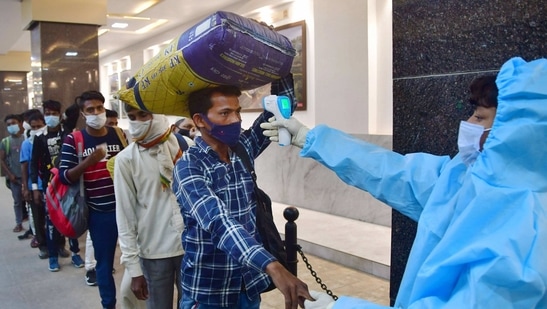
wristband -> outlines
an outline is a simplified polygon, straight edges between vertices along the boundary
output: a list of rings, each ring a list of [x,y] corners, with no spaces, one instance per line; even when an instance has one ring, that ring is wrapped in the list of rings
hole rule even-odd
[[[31,185],[31,189],[34,190],[40,190],[38,188],[38,184],[36,183],[32,183]]]

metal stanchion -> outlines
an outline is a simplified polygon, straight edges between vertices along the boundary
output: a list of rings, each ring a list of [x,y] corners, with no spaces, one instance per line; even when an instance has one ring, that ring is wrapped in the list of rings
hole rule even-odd
[[[298,249],[297,238],[297,226],[295,222],[299,215],[298,209],[294,207],[288,207],[284,209],[283,215],[287,222],[285,225],[285,244],[287,256],[288,269],[293,275],[297,276],[297,261],[298,263],[297,254]]]

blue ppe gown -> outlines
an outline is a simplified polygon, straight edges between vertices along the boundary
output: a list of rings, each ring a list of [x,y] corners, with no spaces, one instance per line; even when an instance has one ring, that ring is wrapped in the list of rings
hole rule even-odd
[[[301,156],[315,159],[333,171],[346,183],[368,192],[378,199],[418,222],[418,230],[408,261],[394,308],[458,308],[547,308],[547,58],[526,62],[520,58],[513,58],[503,65],[496,80],[499,91],[497,111],[491,131],[477,160],[468,168],[457,154],[454,158],[420,153],[402,155],[354,138],[340,131],[321,125],[309,131]],[[334,309],[369,308],[387,308],[361,299],[342,297],[334,304]]]

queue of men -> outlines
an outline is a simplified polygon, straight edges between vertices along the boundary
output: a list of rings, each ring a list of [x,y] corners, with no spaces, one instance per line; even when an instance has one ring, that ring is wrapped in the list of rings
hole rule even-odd
[[[122,262],[129,277],[129,285],[121,290],[123,308],[173,308],[173,290],[181,294],[177,283],[183,250],[181,245],[182,221],[175,198],[164,179],[171,177],[174,164],[186,148],[193,143],[191,139],[174,133],[178,128],[169,124],[166,116],[146,114],[155,121],[145,128],[136,124],[135,117],[140,117],[139,110],[129,110],[130,130],[125,132],[117,127],[118,113],[104,108],[104,97],[98,91],[86,91],[76,99],[76,103],[63,112],[61,103],[53,100],[44,101],[41,109],[31,109],[20,115],[7,115],[4,120],[9,134],[0,144],[0,163],[13,197],[15,224],[14,233],[25,232],[17,237],[21,240],[31,238],[31,247],[38,249],[38,258],[48,260],[48,271],[56,272],[61,270],[59,258],[71,258],[72,265],[77,268],[85,267],[85,284],[92,286],[98,285],[102,308],[116,308],[116,288],[113,277],[114,254],[118,243],[118,222],[122,225],[119,242],[122,249]],[[86,241],[85,263],[81,256],[78,239],[68,239],[70,252],[65,249],[67,238],[59,233],[49,218],[45,201],[45,194],[51,176],[49,170],[53,167],[60,168],[63,182],[70,183],[79,181],[82,174],[89,211],[89,230]],[[148,156],[160,165],[143,165],[140,169],[149,167],[158,174],[158,187],[150,197],[151,201],[165,194],[165,201],[171,201],[171,206],[165,213],[162,206],[152,210],[151,203],[117,204],[113,180],[106,164],[126,147],[130,135],[135,137],[134,151]],[[127,177],[119,176],[120,183],[115,191],[122,190],[124,198],[142,199],[143,195],[150,194],[150,187],[156,179],[143,177],[135,195],[126,194],[131,186],[126,185]],[[73,135],[79,116],[85,117],[86,125],[82,131],[85,154],[82,161],[78,162]],[[129,148],[126,156],[121,156],[119,166],[135,163]],[[130,215],[131,207],[145,209],[154,215]],[[166,267],[171,264],[167,280],[152,267]],[[171,149],[171,159],[163,160],[164,149]],[[166,222],[159,224],[155,215],[164,217]],[[156,243],[162,244],[160,252],[157,247],[146,247]],[[158,134],[169,139],[155,140]],[[152,219],[158,226],[143,221]],[[173,227],[167,232],[159,227]],[[164,258],[173,256],[173,260],[166,262]],[[132,171],[119,170],[120,175]],[[167,238],[171,239],[170,243],[160,242]],[[22,224],[29,220],[27,230]],[[130,226],[130,231],[124,228]]]

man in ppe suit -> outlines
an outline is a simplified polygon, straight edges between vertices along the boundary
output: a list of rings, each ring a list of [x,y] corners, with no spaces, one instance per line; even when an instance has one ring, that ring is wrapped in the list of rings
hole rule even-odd
[[[477,107],[472,117],[461,124],[458,139],[459,153],[453,158],[422,153],[402,155],[354,138],[337,130],[321,125],[309,130],[294,118],[263,123],[264,134],[277,141],[277,128],[286,127],[292,135],[292,144],[302,148],[300,156],[317,160],[333,171],[348,184],[367,191],[380,200],[418,222],[418,230],[408,261],[394,308],[547,308],[547,302],[547,210],[547,165],[544,160],[547,140],[547,59],[540,59],[528,63],[520,58],[514,58],[503,65],[495,81],[498,90],[497,107],[487,107],[480,102],[489,101],[488,80],[482,79],[482,87],[474,88],[476,81],[471,84],[471,103],[474,99]],[[323,293],[315,293],[316,302],[306,301],[305,308],[387,308],[361,299],[343,296],[335,302]]]

